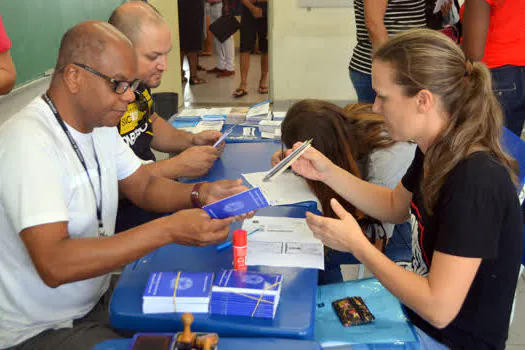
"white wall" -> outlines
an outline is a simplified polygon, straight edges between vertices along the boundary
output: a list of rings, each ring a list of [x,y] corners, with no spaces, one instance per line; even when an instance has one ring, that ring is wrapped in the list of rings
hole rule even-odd
[[[298,0],[272,0],[270,4],[270,79],[272,98],[276,105],[283,101],[291,101],[307,98],[319,98],[341,103],[356,102],[357,98],[349,78],[348,65],[352,50],[356,43],[355,32],[355,20],[353,8],[314,8],[310,10],[298,7]]]

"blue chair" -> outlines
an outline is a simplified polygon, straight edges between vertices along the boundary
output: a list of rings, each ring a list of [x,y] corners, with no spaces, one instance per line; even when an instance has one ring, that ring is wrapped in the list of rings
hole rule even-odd
[[[525,218],[525,207],[523,207],[523,204],[525,196],[525,141],[524,141],[516,135],[508,130],[509,129],[504,128],[503,132],[502,143],[505,150],[513,157],[518,161],[519,166],[520,170],[519,179],[521,185],[518,193],[520,202],[524,211],[524,220]],[[524,247],[522,261],[522,265],[525,265],[525,244]],[[525,233],[525,226],[524,231]]]
[[[524,217],[525,219],[525,206],[524,208],[523,203],[525,196],[525,142],[519,137],[510,131],[506,128],[504,128],[502,138],[502,143],[504,148],[510,155],[516,159],[519,165],[520,171],[519,175],[520,187],[518,190],[519,199],[522,206]],[[525,245],[524,243],[522,260],[522,264],[518,278],[521,274],[524,268],[525,262]],[[515,305],[516,299],[515,297],[513,304],[511,316],[511,324],[514,316]],[[525,226],[524,228],[524,236],[525,234]]]
[[[524,187],[525,183],[525,142],[515,134],[511,132],[506,128],[503,128],[502,143],[504,150],[517,160],[520,170],[519,177],[518,175],[521,186],[519,193],[519,199],[522,204],[525,197]]]

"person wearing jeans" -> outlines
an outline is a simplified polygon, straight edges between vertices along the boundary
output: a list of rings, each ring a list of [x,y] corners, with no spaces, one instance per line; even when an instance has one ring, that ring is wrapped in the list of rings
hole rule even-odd
[[[214,39],[216,51],[218,57],[217,66],[212,69],[208,70],[208,73],[216,73],[218,77],[227,77],[235,74],[235,53],[233,36],[230,36],[227,40],[221,43],[215,36]],[[210,23],[212,24],[222,16],[229,13],[228,0],[207,0],[210,6]]]
[[[516,135],[521,136],[523,126],[525,119],[525,66],[520,66],[506,65],[499,67],[490,69],[493,81],[493,89],[504,111],[506,118],[506,127]]]
[[[494,92],[504,111],[505,119],[505,127],[520,137],[525,119],[525,33],[523,9],[525,5],[525,0],[517,0],[501,2],[492,0],[474,0],[467,3],[462,7],[460,13],[463,23],[463,37],[462,46],[467,58],[476,61],[481,61],[487,65],[491,71]]]
[[[418,28],[425,27],[426,23],[425,10],[425,0],[398,0],[393,2],[386,0],[356,0],[354,1],[357,44],[354,48],[349,67],[351,81],[357,93],[358,102],[369,103],[374,103],[376,94],[372,87],[371,75],[372,65],[372,51],[376,49],[388,40],[388,36],[413,28]]]
[[[376,96],[376,94],[372,87],[371,75],[349,68],[350,78],[358,97],[358,101],[362,103],[369,103],[373,104]]]

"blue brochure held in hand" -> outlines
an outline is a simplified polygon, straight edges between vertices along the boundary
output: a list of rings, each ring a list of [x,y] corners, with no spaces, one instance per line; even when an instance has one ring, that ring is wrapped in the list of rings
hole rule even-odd
[[[202,208],[209,214],[211,218],[221,219],[240,215],[269,206],[270,204],[258,187],[256,187],[221,200],[211,204],[207,205]]]

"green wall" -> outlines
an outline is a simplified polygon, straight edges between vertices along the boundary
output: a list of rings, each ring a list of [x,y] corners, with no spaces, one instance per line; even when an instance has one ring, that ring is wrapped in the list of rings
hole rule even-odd
[[[0,12],[7,32],[13,44],[11,52],[17,71],[17,87],[43,76],[45,71],[54,67],[61,38],[65,31],[80,22],[94,19],[107,20],[113,10],[126,0],[0,0]]]

